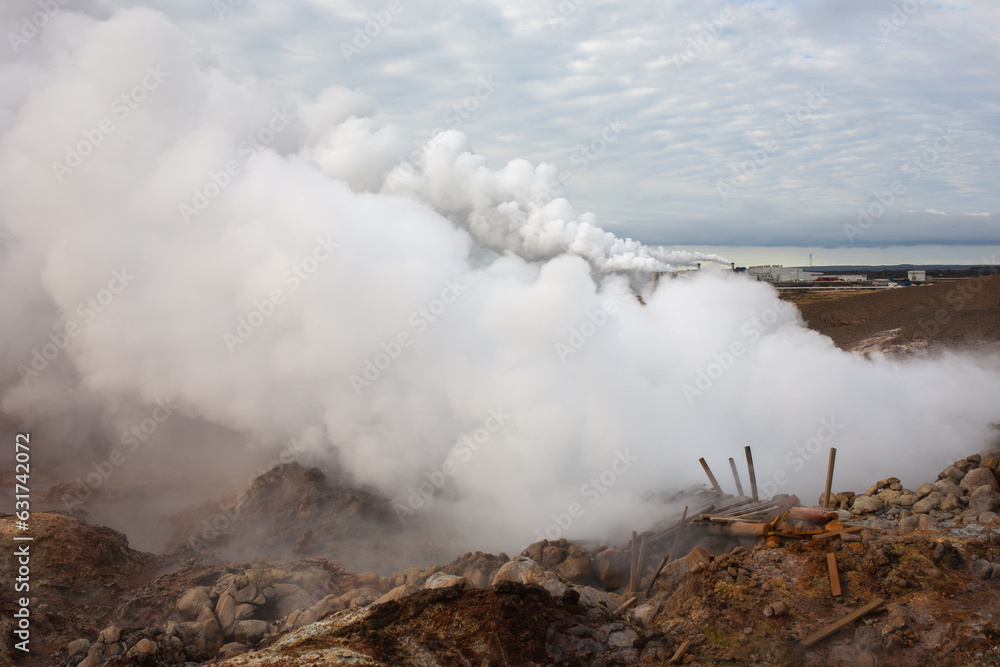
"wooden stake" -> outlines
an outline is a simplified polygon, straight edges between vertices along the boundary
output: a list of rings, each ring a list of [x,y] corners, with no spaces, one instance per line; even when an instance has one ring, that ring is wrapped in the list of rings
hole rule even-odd
[[[745,446],[745,453],[748,467],[748,471],[751,490],[751,496],[754,501],[758,501],[758,493],[754,467],[751,450],[750,446]]]
[[[636,603],[639,597],[631,597],[624,603],[612,612],[614,616],[618,616]]]
[[[706,461],[705,458],[700,458],[699,461],[707,475],[716,493],[722,494],[723,492],[719,484]]]
[[[636,567],[636,588],[636,593],[641,586],[644,571],[644,568],[647,557],[647,537],[642,537],[638,560]]]
[[[841,588],[837,563],[835,553],[827,553],[827,562],[829,571],[831,590],[832,596],[841,596]]]
[[[835,622],[830,624],[805,638],[801,641],[801,645],[807,648],[830,636],[839,630],[857,620],[881,607],[885,602],[883,598],[878,598],[870,603],[854,611]]]
[[[744,493],[736,464],[734,458],[730,457],[729,460],[734,478],[737,490],[739,496],[744,496]]]
[[[683,531],[688,510],[688,506],[685,506],[682,516],[674,542],[673,547],[670,552],[676,556],[680,542],[681,534]]]
[[[683,657],[689,647],[691,643],[691,640],[687,640],[682,643],[675,653],[669,661],[668,664],[677,664]]]
[[[638,557],[637,532],[632,530],[630,562],[630,569],[629,592],[632,593],[636,592],[637,587],[636,578],[636,573]]]
[[[836,448],[831,447],[830,450],[828,469],[826,480],[825,490],[823,498],[823,506],[827,508],[831,508],[833,499],[831,498],[832,484],[836,454]]]
[[[656,581],[664,568],[668,562],[670,558],[670,553],[665,554],[656,570],[646,591],[645,594],[648,597],[651,593]]]

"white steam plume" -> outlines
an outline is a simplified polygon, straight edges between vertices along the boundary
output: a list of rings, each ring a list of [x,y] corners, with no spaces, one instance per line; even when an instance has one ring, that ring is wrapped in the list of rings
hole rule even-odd
[[[105,18],[65,8],[28,46],[0,62],[5,113],[0,130],[0,262],[5,343],[0,354],[1,409],[26,423],[110,423],[116,436],[167,396],[184,420],[183,438],[162,438],[161,452],[200,452],[202,462],[222,445],[194,428],[234,430],[251,442],[276,442],[302,435],[316,453],[406,506],[410,489],[439,480],[443,490],[405,519],[418,522],[447,515],[475,548],[508,549],[533,539],[579,503],[568,536],[599,535],[610,526],[656,519],[656,508],[637,503],[642,494],[700,482],[699,455],[719,463],[754,444],[759,480],[814,501],[826,458],[812,450],[812,439],[839,447],[837,487],[858,490],[880,476],[896,474],[912,485],[929,479],[949,461],[983,446],[1000,391],[997,360],[955,355],[903,362],[853,357],[809,329],[768,287],[722,273],[665,281],[642,307],[619,275],[594,280],[593,270],[658,269],[699,258],[662,252],[608,236],[561,198],[545,202],[553,171],[518,161],[491,173],[457,133],[444,135],[416,168],[391,167],[401,144],[396,130],[372,123],[370,101],[335,87],[311,102],[287,103],[256,81],[234,81],[205,63],[198,46],[159,13],[137,8]],[[69,426],[46,446],[86,467],[92,442]],[[182,478],[205,466],[174,455],[158,474]],[[476,244],[507,252],[487,266],[473,269],[468,256]],[[14,2],[1,15],[4,34],[21,20]]]

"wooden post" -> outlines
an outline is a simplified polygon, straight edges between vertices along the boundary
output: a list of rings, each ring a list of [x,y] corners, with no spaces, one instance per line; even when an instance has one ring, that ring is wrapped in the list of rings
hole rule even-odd
[[[635,580],[636,584],[634,592],[637,592],[641,585],[644,572],[644,568],[647,557],[647,540],[646,536],[643,536],[641,542],[638,559],[636,567],[636,575]]]
[[[681,534],[683,531],[688,510],[688,506],[685,507],[680,524],[678,528],[678,531],[675,537],[674,543],[670,553],[677,557]]]
[[[832,494],[832,483],[836,454],[836,448],[831,447],[830,451],[827,476],[826,479],[825,490],[823,498],[823,506],[826,508],[830,508],[832,503],[831,492]]]
[[[683,642],[669,661],[668,664],[677,664],[683,657],[687,650],[691,644],[691,640],[687,640]]]
[[[734,477],[737,490],[739,496],[743,498],[744,493],[737,467],[735,463],[734,458],[730,457],[729,460]]]
[[[748,467],[748,471],[751,490],[751,496],[754,501],[758,501],[758,493],[754,467],[751,450],[750,446],[745,446],[745,453]]]
[[[633,593],[637,590],[636,575],[636,571],[638,558],[637,531],[632,531],[630,566],[629,592]]]
[[[706,458],[700,458],[699,461],[707,475],[716,493],[721,494],[723,493],[721,488],[710,468],[705,459]]]
[[[831,588],[831,592],[833,596],[841,596],[841,588],[837,563],[835,553],[827,553],[827,561],[829,572]]]

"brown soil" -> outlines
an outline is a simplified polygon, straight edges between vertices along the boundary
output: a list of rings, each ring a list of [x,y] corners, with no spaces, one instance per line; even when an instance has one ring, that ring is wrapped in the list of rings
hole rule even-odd
[[[800,309],[805,320],[811,328],[830,337],[842,349],[852,349],[869,339],[891,330],[899,329],[891,342],[896,345],[941,346],[968,348],[996,347],[1000,342],[1000,274],[970,279],[893,289],[802,303]]]

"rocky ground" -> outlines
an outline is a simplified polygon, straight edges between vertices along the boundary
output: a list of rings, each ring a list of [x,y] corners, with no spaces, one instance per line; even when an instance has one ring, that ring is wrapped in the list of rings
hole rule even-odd
[[[159,557],[130,549],[124,535],[57,513],[33,514],[32,655],[19,659],[4,642],[3,664],[79,667],[144,667],[184,665],[295,667],[303,665],[664,665],[684,645],[679,664],[780,665],[1000,665],[1000,541],[998,459],[995,454],[956,461],[935,480],[910,491],[893,478],[880,480],[863,492],[837,493],[838,518],[827,524],[823,540],[811,536],[753,539],[706,533],[693,524],[682,533],[675,558],[654,581],[653,573],[673,541],[645,532],[652,546],[641,569],[640,594],[628,594],[631,544],[585,547],[564,541],[534,543],[519,555],[468,553],[444,565],[408,569],[389,575],[348,571],[322,555],[230,562],[212,548],[245,531],[273,531],[284,539],[297,538],[309,519],[339,535],[353,520],[381,512],[375,498],[327,485],[318,471],[291,464],[262,475],[234,504],[230,524],[202,546],[180,539],[171,554]],[[809,634],[880,597],[884,606],[807,649],[802,642]],[[0,599],[3,636],[11,638],[14,600],[6,587]],[[826,554],[835,554],[843,593],[832,596]],[[7,540],[15,533],[14,516],[2,515],[0,531]],[[13,572],[13,555],[4,552],[0,566]],[[198,517],[184,515],[177,523],[187,526]],[[324,536],[309,548],[322,551]],[[832,533],[854,525],[856,532]]]
[[[784,294],[783,298],[801,302],[799,308],[806,322],[810,327],[830,337],[841,348],[851,350],[873,343],[873,339],[884,338],[887,345],[897,347],[889,351],[898,352],[937,346],[996,349],[1000,340],[1000,275],[991,274],[964,280],[954,280],[934,284],[856,293],[820,293],[821,299],[807,302],[804,292]]]

